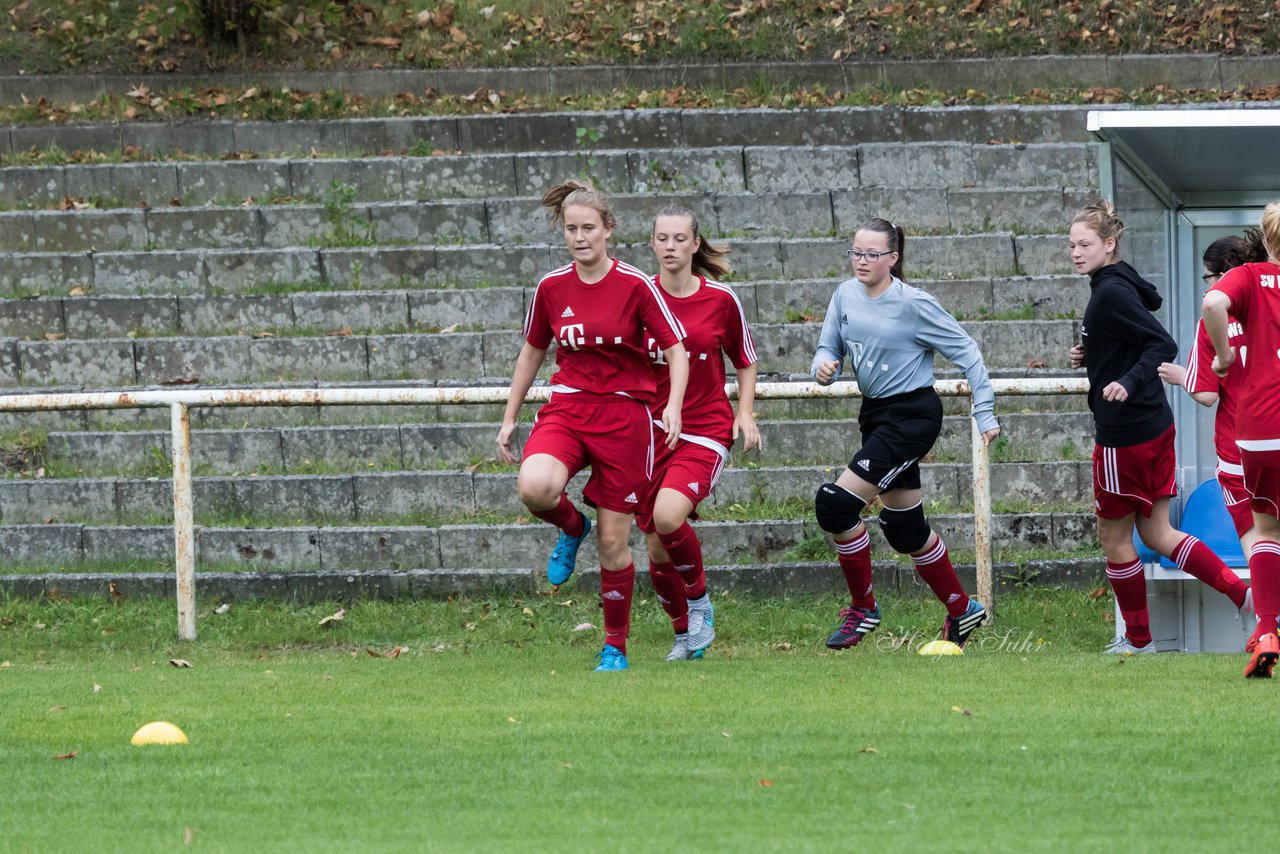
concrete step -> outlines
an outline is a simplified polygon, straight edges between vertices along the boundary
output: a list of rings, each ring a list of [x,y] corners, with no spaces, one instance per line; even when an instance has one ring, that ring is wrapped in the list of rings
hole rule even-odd
[[[544,524],[488,525],[239,528],[203,527],[196,534],[196,564],[210,570],[271,571],[288,570],[337,571],[473,568],[519,568],[533,563],[542,568],[555,542],[555,530]],[[134,571],[170,567],[173,560],[173,527],[60,524],[0,526],[0,543],[5,547],[7,572],[111,562]],[[747,522],[695,522],[707,563],[722,564],[783,563],[803,543],[806,551],[821,550],[822,532],[812,520],[777,519]],[[1015,552],[1028,549],[1066,551],[1087,548],[1096,541],[1092,512],[1057,512],[993,515],[992,532],[994,548]],[[954,552],[973,553],[972,516],[940,514],[929,517],[932,524]],[[891,561],[897,556],[884,542],[877,523],[869,524],[874,557]],[[641,571],[648,566],[643,537],[633,527],[631,545]],[[594,545],[588,542],[579,563],[584,568],[593,564]],[[824,546],[831,553],[830,566],[834,571],[834,549]]]
[[[351,248],[231,249],[55,253],[0,253],[0,263],[9,272],[0,286],[0,296],[26,298],[35,295],[64,295],[77,288],[99,295],[207,295],[311,291],[495,286],[529,286],[565,261],[563,243],[370,246]],[[1016,235],[1005,231],[958,235],[910,236],[906,245],[908,278],[968,279],[1013,276],[1065,276],[1071,274],[1064,235]],[[846,275],[848,238],[735,238],[729,242],[735,278],[747,280],[836,278]],[[617,243],[610,247],[615,257],[646,270],[655,267],[649,243]]]
[[[525,566],[499,569],[456,568],[389,570],[196,572],[196,594],[206,601],[230,602],[275,599],[305,603],[334,602],[352,603],[367,599],[440,598],[463,596],[535,595],[548,589],[543,570]],[[32,599],[87,598],[115,601],[112,591],[127,598],[162,597],[172,601],[177,592],[173,570],[165,572],[64,572],[0,576],[0,588],[7,596]],[[820,592],[838,597],[846,594],[843,580],[830,562],[788,562],[707,567],[708,585],[715,597],[728,592],[775,596]],[[1099,557],[1039,559],[995,563],[993,570],[997,594],[1029,584],[1095,588],[1106,563]],[[873,565],[873,580],[878,592],[911,596],[930,595],[913,569],[899,562],[876,561]],[[599,590],[599,570],[581,568],[566,590],[591,594]],[[973,564],[957,563],[956,570],[966,590],[976,590],[976,574]],[[637,574],[637,590],[643,594],[651,589],[645,571]]]
[[[941,141],[876,143],[845,139],[829,145],[770,144],[758,135],[745,143],[718,143],[713,147],[683,147],[669,140],[654,147],[555,148],[532,142],[516,154],[441,154],[433,156],[350,157],[12,166],[0,168],[0,203],[8,207],[56,207],[66,196],[93,201],[98,207],[164,207],[292,199],[316,201],[332,197],[334,184],[350,185],[361,202],[540,196],[547,186],[571,176],[585,176],[612,193],[794,192],[861,189],[868,195],[850,194],[849,204],[905,206],[904,200],[887,198],[886,190],[917,188],[1057,188],[1089,188],[1097,185],[1097,150],[1093,144],[1044,142],[1015,145]],[[960,213],[982,203],[981,195],[956,197]],[[936,193],[921,197],[936,206],[947,198]]]
[[[367,471],[370,463],[379,469],[461,468],[494,458],[495,423],[369,425],[365,426],[303,427],[192,431],[194,469],[202,474],[261,473],[309,473],[320,463],[329,471]],[[134,475],[161,467],[171,456],[171,433],[160,431],[54,432],[47,434],[47,460],[60,471],[72,470],[83,476]],[[1000,416],[1004,442],[996,450],[996,459],[1056,460],[1067,450],[1071,458],[1082,459],[1093,450],[1093,422],[1089,413],[1011,413]],[[761,421],[764,455],[735,455],[736,464],[829,463],[850,454],[858,439],[855,425],[845,420]],[[971,418],[949,415],[930,460],[963,461],[969,459]]]
[[[435,521],[489,513],[513,519],[525,512],[517,497],[515,472],[485,473],[446,470],[354,473],[329,475],[278,475],[196,478],[193,486],[196,521],[201,524],[223,524],[230,519],[261,524],[332,524],[343,521],[401,520]],[[172,482],[167,478],[104,478],[29,478],[0,480],[0,517],[8,524],[51,524],[55,522],[114,523],[169,520],[172,516]],[[1077,461],[996,463],[992,468],[992,493],[1003,502],[1015,502],[1030,507],[1067,507],[1087,509],[1092,501],[1091,462]],[[712,498],[703,504],[711,515],[714,508],[765,502],[811,501],[817,485],[832,478],[845,462],[850,445],[832,451],[833,465],[726,469]],[[971,507],[971,467],[966,463],[922,463],[922,478],[927,499],[941,507]],[[581,474],[572,482],[570,492],[577,499],[585,479]]]
[[[79,296],[0,299],[0,336],[32,340],[85,340],[122,337],[247,335],[267,333],[279,336],[313,335],[346,328],[361,332],[437,331],[454,325],[471,329],[509,329],[521,327],[533,289],[515,287],[414,289],[410,290],[236,294],[213,296]],[[944,307],[963,320],[1016,316],[1020,319],[1058,319],[1080,314],[1088,299],[1088,279],[1075,275],[944,280],[912,278],[910,283],[933,294]],[[732,282],[750,323],[798,322],[806,318],[821,318],[840,278]]]
[[[0,386],[50,386],[80,384],[108,387],[202,383],[212,384],[297,381],[353,382],[422,379],[465,381],[476,377],[508,377],[523,341],[519,329],[501,331],[368,335],[347,334],[284,338],[238,336],[34,341],[0,340]],[[1078,338],[1078,320],[988,320],[961,324],[977,343],[989,367],[1018,368],[1033,364],[1066,369],[1068,350]],[[784,324],[756,324],[753,329],[760,370],[767,373],[807,373],[821,328],[820,322]],[[940,355],[938,365],[947,365]]]
[[[598,141],[590,147],[602,149],[707,148],[730,146],[844,146],[863,143],[907,143],[952,140],[984,146],[992,141],[1080,144],[1088,141],[1086,122],[1090,105],[1014,105],[927,107],[851,107],[780,109],[672,109],[595,111],[297,121],[240,121],[236,120],[25,125],[0,129],[0,157],[56,147],[63,151],[116,152],[129,145],[147,157],[180,152],[213,159],[239,153],[306,156],[310,152],[372,154],[424,149],[472,154],[502,152],[551,151],[589,152],[576,133],[583,128]]]
[[[539,197],[331,203],[220,206],[0,211],[0,251],[23,252],[132,251],[207,248],[282,248],[376,244],[522,243],[553,238]],[[699,213],[703,234],[715,238],[849,235],[873,211],[918,232],[1060,231],[1077,209],[1098,197],[1096,188],[1047,185],[1056,176],[1040,175],[1045,186],[1000,188],[929,184],[916,187],[863,187],[837,190],[732,192],[613,194],[618,224],[615,240],[641,242],[648,238],[654,212],[663,204],[680,203]]]

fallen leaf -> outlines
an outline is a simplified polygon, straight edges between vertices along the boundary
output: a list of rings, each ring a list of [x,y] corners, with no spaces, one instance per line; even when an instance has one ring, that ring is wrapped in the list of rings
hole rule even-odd
[[[66,339],[66,333],[60,332],[48,332],[44,334],[44,339],[50,341],[56,341]]]
[[[109,594],[113,602],[117,604],[124,600],[125,597],[123,593],[116,582],[112,581],[109,584]]]
[[[333,614],[326,617],[319,621],[319,626],[332,626],[344,619],[346,612],[345,608],[341,608]]]
[[[771,787],[774,785],[773,781],[767,778],[763,778],[759,780],[759,785],[763,787]]]
[[[396,645],[388,652],[387,657],[394,659],[398,658],[404,652],[409,648]]]
[[[1088,593],[1088,598],[1095,601],[1108,594],[1108,589],[1105,587],[1099,587],[1092,590]]]
[[[193,840],[194,834],[194,830],[188,826],[184,826],[184,844],[190,844]]]
[[[793,649],[793,645],[788,642],[783,642],[774,646],[774,650],[785,651],[789,651]]]
[[[250,87],[243,92],[237,99],[238,102],[242,102],[254,98],[259,94],[259,90],[255,87]]]
[[[229,611],[231,606],[230,603],[223,603],[217,607],[214,611],[215,614],[221,615],[225,614]]]
[[[59,712],[65,710],[65,706],[57,705],[49,708],[49,712]]]
[[[184,659],[175,658],[169,660],[169,663],[176,668],[192,668],[193,664],[189,661]]]
[[[349,326],[344,326],[336,330],[332,331],[326,333],[326,336],[333,337],[348,337],[353,335],[353,329]]]
[[[93,693],[99,693],[102,689],[102,685],[95,683],[93,686]]]
[[[867,746],[860,751],[861,753],[872,754],[878,754],[878,749],[873,746]]]
[[[74,758],[78,755],[78,751],[71,751],[71,752],[54,756],[53,759],[58,761],[63,760],[69,760]]]
[[[0,663],[0,669],[9,668],[12,666],[10,661],[6,660]]]
[[[963,715],[964,716],[972,716],[972,711],[958,706],[953,706],[952,711]]]
[[[509,716],[506,722],[516,724],[521,722],[517,719]]]
[[[90,292],[90,288],[86,285],[78,284],[70,288],[68,292],[68,296],[85,296]]]
[[[575,626],[573,630],[575,632],[580,632],[590,630],[595,628],[594,625],[588,622],[584,622]]]
[[[441,333],[451,333],[456,332],[459,326],[458,322],[442,328],[440,330]]]
[[[1043,369],[1049,367],[1048,363],[1037,359],[1032,359],[1027,362],[1026,368],[1031,369]]]
[[[534,613],[532,609],[528,607],[524,607],[522,610],[522,613],[527,616],[534,616]]]
[[[447,647],[444,643],[436,645],[433,649],[433,652],[437,652],[437,653],[441,652],[446,651]]]
[[[371,657],[379,658],[383,657],[382,654],[372,649],[373,648],[366,647],[366,653]]]
[[[730,738],[732,737],[732,733],[727,731],[724,731],[721,733],[723,737]]]

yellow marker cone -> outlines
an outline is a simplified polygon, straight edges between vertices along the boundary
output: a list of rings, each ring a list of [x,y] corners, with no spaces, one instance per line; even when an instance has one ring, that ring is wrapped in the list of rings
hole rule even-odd
[[[956,644],[952,642],[944,640],[934,640],[920,647],[918,651],[918,655],[939,656],[953,656],[964,655],[963,649]]]
[[[154,721],[143,726],[131,737],[131,744],[139,746],[148,745],[159,745],[188,744],[188,738],[182,730],[173,724],[163,721]]]

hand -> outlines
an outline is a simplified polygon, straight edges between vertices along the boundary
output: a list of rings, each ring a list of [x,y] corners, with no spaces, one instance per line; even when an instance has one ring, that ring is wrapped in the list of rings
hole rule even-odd
[[[982,432],[983,445],[989,447],[1000,434],[1001,430],[998,426],[992,429]]]
[[[504,462],[509,464],[517,462],[516,458],[510,448],[510,444],[515,435],[518,426],[514,423],[504,423],[499,430],[497,437],[497,445],[499,458]]]
[[[1103,390],[1102,394],[1104,401],[1124,403],[1130,395],[1124,386],[1117,382],[1111,382]]]
[[[1175,363],[1164,362],[1160,365],[1157,372],[1159,377],[1167,384],[1177,386],[1184,386],[1186,375],[1186,369]]]
[[[679,440],[679,435],[682,424],[680,410],[669,405],[663,410],[662,421],[663,428],[667,434],[665,445],[670,449],[674,449]]]
[[[1083,344],[1077,344],[1072,347],[1069,352],[1069,360],[1071,368],[1079,368],[1085,366],[1085,354]]]
[[[751,451],[753,447],[759,451],[763,451],[762,438],[752,412],[739,412],[733,424],[732,435],[735,442],[741,433],[743,440],[743,453]]]
[[[816,372],[816,377],[819,383],[824,385],[829,384],[839,372],[841,361],[832,360],[827,362],[820,363]]]
[[[1212,364],[1212,369],[1215,374],[1220,377],[1226,377],[1230,368],[1236,359],[1236,349],[1233,347],[1228,349],[1225,354],[1216,354]]]

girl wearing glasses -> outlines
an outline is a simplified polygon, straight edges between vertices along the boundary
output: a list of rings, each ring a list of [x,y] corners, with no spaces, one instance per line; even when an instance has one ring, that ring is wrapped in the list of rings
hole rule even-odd
[[[652,585],[672,623],[675,638],[668,662],[699,658],[714,639],[713,610],[708,594],[701,545],[688,520],[697,518],[696,508],[713,490],[736,439],[742,436],[744,452],[760,446],[762,440],[752,412],[757,374],[754,345],[743,308],[732,289],[711,279],[729,273],[725,250],[702,239],[696,214],[681,205],[664,206],[654,218],[651,245],[661,270],[656,278],[670,308],[686,332],[685,345],[690,363],[688,387],[684,397],[678,443],[658,446],[648,498],[637,514],[637,525],[647,536]],[[651,337],[648,348],[659,390],[651,409],[657,427],[671,387],[670,372],[663,354]],[[725,391],[726,355],[736,368],[740,400],[736,416]]]
[[[1248,493],[1245,488],[1239,449],[1235,442],[1238,395],[1243,365],[1235,363],[1225,377],[1219,377],[1211,370],[1215,350],[1202,322],[1197,325],[1196,343],[1186,368],[1167,361],[1159,366],[1159,375],[1166,383],[1184,387],[1193,400],[1206,407],[1217,405],[1214,422],[1214,440],[1218,459],[1216,474],[1226,504],[1246,556],[1257,539]],[[1214,286],[1227,271],[1243,264],[1265,261],[1267,257],[1260,230],[1248,228],[1244,237],[1232,236],[1221,238],[1210,244],[1203,254],[1203,280],[1208,288]],[[1229,345],[1239,353],[1246,346],[1243,326],[1232,316],[1228,322]]]
[[[897,552],[911,556],[917,572],[947,610],[941,637],[962,646],[987,616],[983,606],[964,592],[941,539],[929,526],[923,510],[919,460],[929,452],[942,430],[942,403],[934,390],[933,359],[936,350],[964,371],[972,391],[972,412],[987,445],[1001,432],[994,414],[994,392],[977,344],[931,295],[903,282],[903,230],[881,218],[871,218],[857,228],[849,254],[855,277],[838,285],[829,305],[810,373],[824,386],[839,377],[846,358],[864,396],[858,418],[863,445],[834,482],[821,485],[815,498],[815,515],[820,526],[832,535],[851,598],[826,646],[837,650],[854,646],[879,625],[882,616],[873,592],[869,536],[860,512],[878,497],[883,507],[878,517],[885,540]]]
[[[1229,597],[1237,608],[1245,607],[1248,588],[1203,542],[1170,526],[1168,500],[1177,494],[1173,415],[1157,373],[1159,365],[1176,357],[1177,345],[1152,313],[1163,301],[1152,284],[1119,257],[1118,242],[1125,228],[1110,202],[1102,200],[1079,211],[1069,230],[1070,257],[1078,273],[1090,276],[1091,293],[1081,326],[1082,344],[1074,346],[1069,354],[1072,367],[1086,367],[1089,383],[1088,401],[1095,423],[1093,478],[1098,534],[1107,562],[1107,572],[1126,630],[1105,651],[1114,654],[1148,653],[1157,651],[1150,632],[1144,569],[1132,542],[1135,525],[1144,545],[1173,560],[1181,570]]]
[[[1251,655],[1244,672],[1245,678],[1270,678],[1280,653],[1276,632],[1280,605],[1280,408],[1276,396],[1280,383],[1280,200],[1265,206],[1260,223],[1267,259],[1257,263],[1247,263],[1230,270],[1210,289],[1203,302],[1203,323],[1214,346],[1213,372],[1229,379],[1236,364],[1240,365],[1238,418],[1235,425],[1246,490],[1250,498],[1257,538],[1248,556],[1258,624],[1245,650]],[[1230,327],[1233,316],[1248,329],[1249,349],[1231,347]]]

